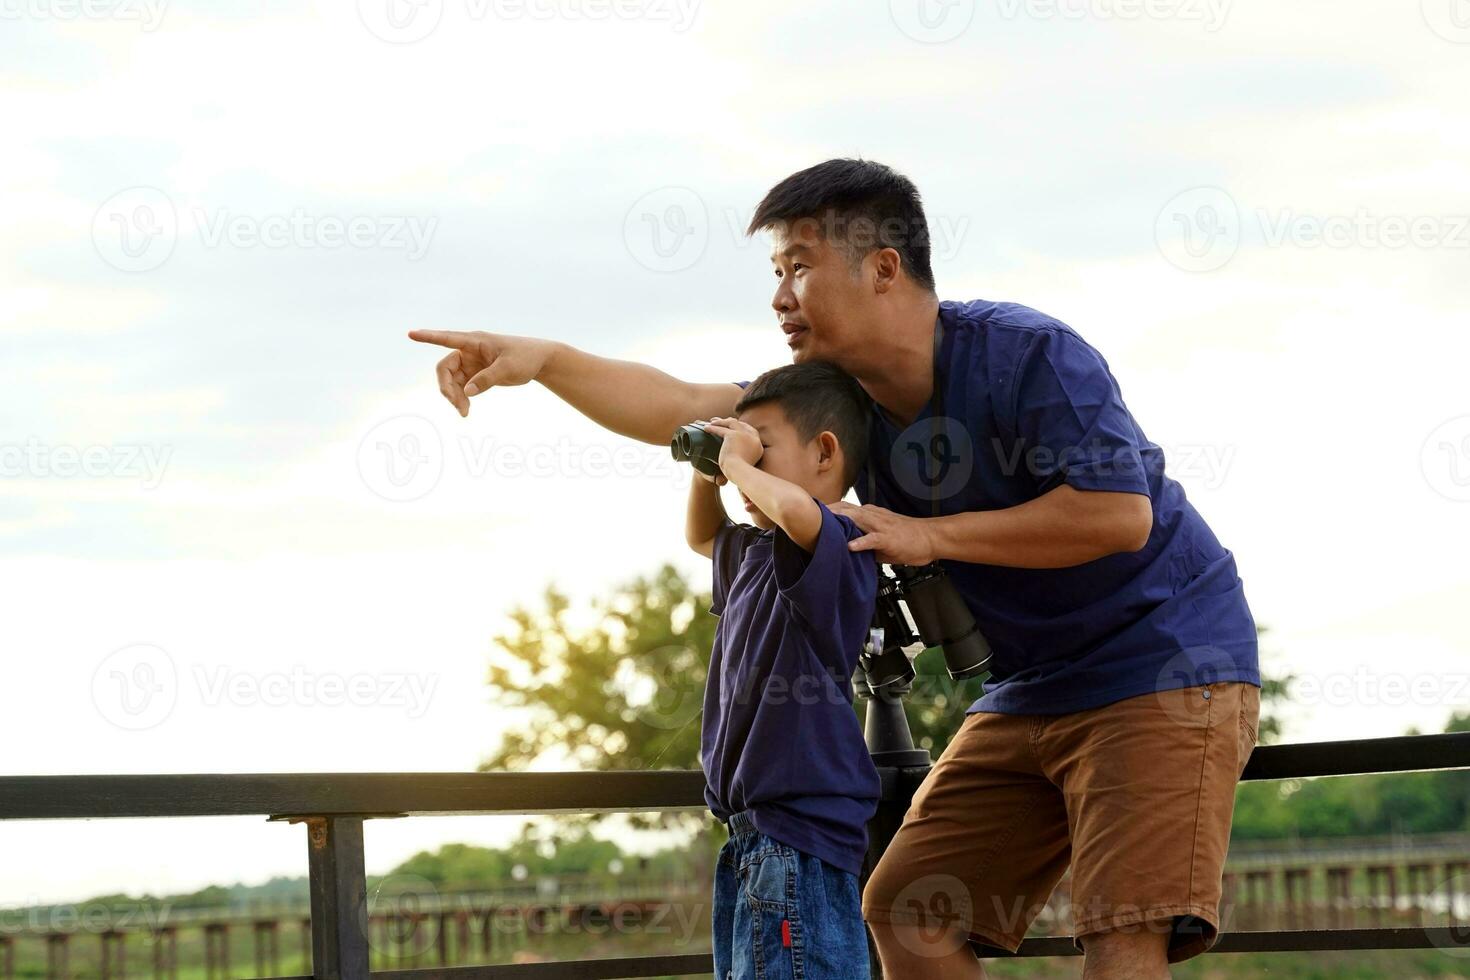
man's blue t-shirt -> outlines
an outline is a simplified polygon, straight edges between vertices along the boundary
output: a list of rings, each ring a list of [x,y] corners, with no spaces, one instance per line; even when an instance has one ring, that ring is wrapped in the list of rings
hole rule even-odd
[[[1088,709],[1146,693],[1228,680],[1260,685],[1256,631],[1234,560],[1164,468],[1164,452],[1147,438],[1126,407],[1105,359],[1067,325],[1018,303],[940,303],[943,332],[938,383],[945,417],[934,439],[935,400],[903,432],[875,405],[870,448],[873,500],[866,471],[856,481],[860,499],[912,516],[929,516],[936,496],[943,514],[1014,507],[1066,483],[1079,489],[1141,493],[1150,497],[1154,521],[1148,541],[1139,552],[1113,554],[1073,567],[1034,569],[954,562],[943,563],[993,649],[992,674],[970,712],[1057,713]]]
[[[874,404],[869,458],[855,485],[860,500],[916,517],[993,510],[1021,505],[1065,483],[1078,489],[1143,493],[1150,498],[1154,524],[1145,547],[1070,567],[1036,569],[942,561],[993,650],[992,672],[981,697],[967,711],[1038,714],[1074,712],[1153,692],[1232,680],[1260,685],[1256,629],[1231,552],[1222,546],[1177,482],[1165,475],[1163,450],[1148,440],[1132,416],[1104,358],[1067,325],[1018,303],[941,302],[942,344],[937,356],[937,392],[913,423],[901,430]]]
[[[712,612],[719,616],[704,700],[700,756],[707,782],[705,796],[711,811],[723,821],[734,811],[749,810],[756,830],[839,868],[860,875],[867,844],[866,825],[876,809],[880,783],[852,705],[851,676],[872,619],[877,583],[877,565],[871,552],[850,552],[847,543],[863,532],[819,502],[823,521],[813,553],[807,553],[778,528],[769,531],[725,521],[714,540]]]

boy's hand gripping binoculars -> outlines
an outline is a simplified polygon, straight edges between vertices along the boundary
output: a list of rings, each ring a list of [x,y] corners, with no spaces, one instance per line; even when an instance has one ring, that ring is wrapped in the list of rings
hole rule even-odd
[[[680,427],[674,435],[670,446],[674,461],[687,461],[698,471],[712,477],[722,475],[718,462],[723,441],[721,437],[706,431],[707,421],[702,420]]]

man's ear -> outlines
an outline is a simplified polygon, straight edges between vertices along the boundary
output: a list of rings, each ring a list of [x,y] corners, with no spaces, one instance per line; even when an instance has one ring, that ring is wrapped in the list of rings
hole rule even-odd
[[[885,293],[895,287],[902,270],[902,261],[898,252],[890,247],[877,250],[871,257],[873,272],[873,284],[875,292],[880,294]]]

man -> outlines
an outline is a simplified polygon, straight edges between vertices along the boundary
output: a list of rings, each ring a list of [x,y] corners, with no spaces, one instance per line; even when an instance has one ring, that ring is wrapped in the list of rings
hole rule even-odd
[[[849,546],[907,566],[941,561],[995,650],[991,680],[918,791],[898,833],[866,885],[862,906],[889,978],[982,978],[970,940],[1013,950],[1070,864],[1074,929],[1088,980],[1149,980],[1213,944],[1235,785],[1254,742],[1260,700],[1255,628],[1233,560],[1163,468],[1163,455],[1133,420],[1104,359],[1069,327],[1032,309],[1004,302],[940,303],[930,268],[927,225],[914,184],[885,166],[862,160],[831,160],[783,179],[760,203],[748,232],[771,231],[777,285],[772,304],[796,361],[831,360],[854,376],[874,401],[869,459],[856,484],[862,506],[835,505],[866,533]],[[729,415],[741,391],[735,384],[688,384],[646,366],[599,358],[552,341],[486,334],[414,331],[412,338],[455,348],[438,366],[441,392],[466,416],[470,398],[492,387],[538,381],[594,420],[619,433],[660,445],[690,419]]]

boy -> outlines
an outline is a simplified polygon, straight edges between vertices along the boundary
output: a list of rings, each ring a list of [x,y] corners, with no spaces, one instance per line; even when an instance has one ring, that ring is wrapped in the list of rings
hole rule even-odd
[[[714,561],[712,610],[719,618],[704,700],[701,758],[710,810],[728,825],[731,837],[718,855],[712,916],[716,980],[805,977],[812,980],[868,978],[870,971],[858,880],[867,844],[866,825],[876,808],[880,784],[852,706],[851,675],[871,623],[878,576],[873,554],[849,552],[848,541],[862,534],[852,521],[827,509],[850,488],[866,452],[870,403],[856,381],[833,365],[813,361],[770,370],[751,384],[735,408],[737,418],[713,418],[705,430],[722,437],[718,478],[697,473],[689,495],[686,536],[691,548]],[[725,514],[718,487],[727,481],[736,485],[755,526],[732,523]]]

